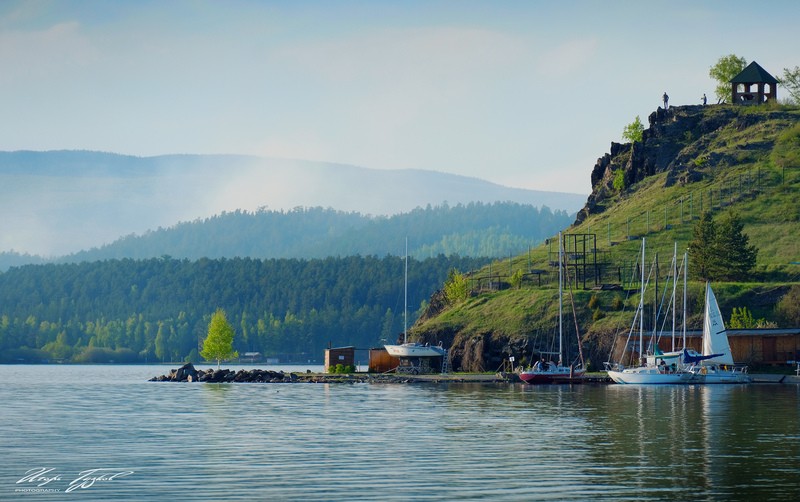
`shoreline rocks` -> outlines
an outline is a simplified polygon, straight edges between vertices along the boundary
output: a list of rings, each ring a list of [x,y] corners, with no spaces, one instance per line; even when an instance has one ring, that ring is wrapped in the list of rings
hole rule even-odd
[[[486,374],[478,375],[431,374],[423,375],[374,374],[368,373],[352,374],[288,373],[263,369],[240,370],[220,369],[196,370],[190,362],[180,368],[171,370],[168,374],[157,376],[147,380],[153,382],[195,382],[218,383],[371,383],[442,383],[463,382],[486,383],[507,383],[513,380],[514,375],[500,373],[493,375]]]

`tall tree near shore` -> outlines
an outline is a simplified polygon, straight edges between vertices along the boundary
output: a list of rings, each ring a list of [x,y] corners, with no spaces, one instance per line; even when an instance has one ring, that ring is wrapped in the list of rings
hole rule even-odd
[[[747,66],[747,62],[745,58],[730,54],[719,59],[716,64],[710,67],[709,72],[709,76],[719,83],[715,88],[715,93],[718,99],[723,101],[731,97],[731,86],[730,81]]]
[[[233,328],[227,320],[225,312],[221,309],[217,309],[213,315],[209,324],[208,334],[203,343],[203,348],[200,354],[205,360],[216,360],[219,369],[221,360],[225,359],[238,357],[238,353],[233,348],[233,341],[235,333]]]

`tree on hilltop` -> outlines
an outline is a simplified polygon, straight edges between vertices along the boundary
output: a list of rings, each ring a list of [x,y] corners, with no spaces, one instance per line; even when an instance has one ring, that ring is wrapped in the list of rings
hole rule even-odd
[[[622,137],[632,143],[641,142],[643,137],[644,127],[641,121],[639,116],[637,115],[634,121],[630,124],[626,125],[623,131]]]
[[[216,359],[219,370],[221,360],[225,359],[238,357],[238,353],[233,348],[234,330],[227,320],[225,312],[221,309],[217,309],[213,315],[209,324],[208,334],[203,343],[203,348],[200,353],[203,358],[210,361]]]
[[[784,68],[783,73],[783,77],[780,81],[780,83],[787,91],[791,97],[791,101],[795,104],[800,104],[800,67],[796,66],[792,69]]]
[[[730,97],[731,91],[731,86],[730,81],[737,75],[747,66],[747,62],[745,58],[730,54],[719,59],[716,64],[710,67],[709,72],[709,76],[718,82],[714,92],[719,100],[724,101]]]

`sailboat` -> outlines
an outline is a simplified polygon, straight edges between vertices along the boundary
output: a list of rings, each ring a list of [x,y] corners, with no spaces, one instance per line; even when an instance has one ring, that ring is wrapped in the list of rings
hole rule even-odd
[[[383,345],[390,355],[398,358],[421,357],[441,357],[446,355],[446,350],[441,346],[432,346],[428,344],[424,344],[407,341],[407,308],[408,286],[408,243],[406,238],[404,273],[404,320],[403,343],[394,345]]]
[[[719,306],[710,284],[707,281],[706,286],[703,334],[703,354],[698,354],[693,351],[686,351],[684,358],[684,363],[690,364],[688,371],[691,376],[691,383],[719,384],[724,383],[748,383],[753,380],[746,372],[747,368],[734,363],[724,323]]]
[[[645,284],[645,238],[642,239],[640,300],[637,312],[639,323],[639,350],[641,365],[634,367],[625,367],[620,363],[612,365],[606,363],[608,376],[616,383],[621,384],[675,384],[686,383],[692,378],[691,374],[682,371],[676,365],[674,369],[663,361],[668,358],[675,358],[675,354],[662,354],[655,343],[652,356],[645,356],[644,345],[644,325],[643,320]]]
[[[563,254],[561,233],[559,233],[559,325],[559,341],[558,362],[537,362],[531,369],[520,371],[519,376],[522,381],[529,384],[550,383],[559,381],[566,382],[582,378],[586,370],[582,363],[577,367],[570,365],[564,365],[563,357],[563,265],[562,260]]]

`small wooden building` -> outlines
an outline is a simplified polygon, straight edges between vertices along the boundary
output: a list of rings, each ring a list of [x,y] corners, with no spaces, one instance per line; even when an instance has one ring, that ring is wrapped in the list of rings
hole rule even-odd
[[[334,367],[338,364],[355,367],[355,347],[351,346],[346,347],[332,348],[325,349],[324,371],[328,372],[330,367]]]
[[[777,100],[777,90],[778,80],[770,74],[754,61],[743,70],[730,81],[732,93],[732,104],[760,104],[772,100]]]

